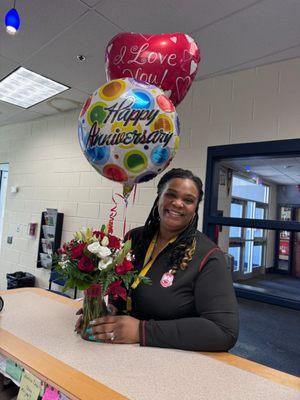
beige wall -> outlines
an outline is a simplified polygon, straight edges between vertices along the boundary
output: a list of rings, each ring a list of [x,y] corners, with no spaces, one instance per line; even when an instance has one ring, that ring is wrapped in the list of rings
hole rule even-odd
[[[38,279],[38,285],[46,287],[49,271],[37,270],[36,265],[38,241],[27,238],[27,224],[32,221],[39,222],[41,211],[48,207],[54,207],[65,213],[63,232],[63,240],[70,239],[72,232],[80,227],[90,225],[95,227],[107,220],[113,191],[121,190],[120,186],[105,179],[96,173],[82,155],[77,139],[77,118],[80,110],[29,122],[0,127],[0,162],[9,162],[10,166],[7,198],[4,221],[4,228],[0,259],[0,289],[6,286],[5,273],[21,270],[33,273]],[[191,169],[204,180],[207,146],[258,141],[294,138],[299,137],[300,117],[299,109],[300,97],[300,58],[193,83],[192,89],[178,110],[181,121],[182,145],[172,165]],[[129,206],[128,213],[129,226],[143,224],[155,195],[155,180],[138,186],[135,209]],[[120,210],[116,227],[116,233],[121,233],[122,225],[122,211]],[[19,187],[19,193],[11,194],[9,188],[14,185]],[[14,237],[12,245],[5,243],[8,233]]]

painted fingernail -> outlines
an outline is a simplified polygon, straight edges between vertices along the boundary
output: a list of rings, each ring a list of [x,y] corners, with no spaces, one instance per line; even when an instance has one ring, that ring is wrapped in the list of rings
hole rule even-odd
[[[86,331],[86,333],[90,335],[91,334],[93,333],[92,328],[87,328]]]
[[[92,335],[87,338],[91,341],[95,341],[96,340],[94,335]]]

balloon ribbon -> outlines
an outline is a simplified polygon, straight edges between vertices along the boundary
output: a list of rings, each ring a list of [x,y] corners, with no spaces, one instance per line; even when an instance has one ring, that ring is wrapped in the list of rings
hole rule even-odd
[[[127,198],[119,193],[116,193],[116,194],[112,196],[112,201],[114,204],[115,205],[111,208],[109,216],[108,228],[108,232],[109,234],[113,234],[114,222],[115,217],[117,216],[117,212],[118,204],[116,200],[116,198],[117,196],[121,198],[124,202],[125,208],[124,206],[123,221],[123,237],[125,236],[126,230],[126,214],[127,210],[128,202]]]

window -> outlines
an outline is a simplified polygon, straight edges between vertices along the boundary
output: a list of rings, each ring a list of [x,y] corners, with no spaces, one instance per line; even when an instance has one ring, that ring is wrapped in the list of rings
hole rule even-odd
[[[254,270],[265,266],[264,257],[266,253],[267,241],[262,229],[235,227],[230,227],[229,232],[229,252],[234,258],[234,270],[241,279],[245,275],[251,274]],[[239,176],[234,175],[232,181],[232,193],[230,209],[230,217],[239,218],[256,219],[266,219],[268,210],[269,187],[261,182],[259,184],[251,181]]]
[[[254,178],[251,180],[235,175],[234,174],[232,182],[232,197],[238,197],[250,200],[256,201],[267,204],[269,196],[269,187],[260,182],[255,180]]]
[[[233,256],[234,260],[234,265],[233,272],[238,272],[240,268],[240,264],[241,250],[241,246],[237,245],[230,245],[229,250],[228,249],[229,254]]]

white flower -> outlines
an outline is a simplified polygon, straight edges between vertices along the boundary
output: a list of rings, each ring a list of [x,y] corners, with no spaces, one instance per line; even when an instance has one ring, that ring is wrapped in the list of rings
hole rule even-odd
[[[99,251],[98,250],[97,254],[99,258],[104,258],[108,257],[111,253],[111,251],[108,247],[100,246]]]
[[[68,263],[68,261],[60,261],[62,262],[58,262],[59,266],[63,269],[65,269]]]
[[[113,260],[112,257],[106,257],[102,259],[101,259],[98,264],[98,269],[101,270],[105,269],[111,264]]]
[[[101,245],[106,247],[107,245],[108,247],[109,241],[109,240],[107,236],[104,236],[101,242]]]
[[[89,251],[94,254],[95,254],[100,258],[104,258],[110,255],[111,254],[111,250],[107,247],[101,246],[99,242],[93,242],[87,246],[88,251]]]
[[[99,250],[101,247],[100,243],[97,241],[92,243],[87,246],[88,251],[89,251],[94,254],[97,254]]]

